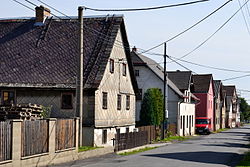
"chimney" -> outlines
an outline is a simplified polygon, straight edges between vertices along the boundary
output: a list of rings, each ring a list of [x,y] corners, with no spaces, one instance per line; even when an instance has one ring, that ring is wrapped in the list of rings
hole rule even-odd
[[[137,48],[134,46],[132,49],[133,52],[137,52]]]
[[[36,12],[36,25],[43,25],[44,22],[46,18],[50,16],[50,10],[47,8],[41,5],[38,7],[38,6],[35,8]]]

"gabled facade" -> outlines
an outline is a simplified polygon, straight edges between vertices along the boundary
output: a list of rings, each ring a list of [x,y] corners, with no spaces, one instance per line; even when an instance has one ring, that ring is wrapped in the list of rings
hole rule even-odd
[[[236,91],[236,87],[233,85],[229,85],[231,86],[224,86],[223,89],[225,90],[226,94],[227,103],[226,116],[226,127],[231,128],[236,127],[238,119],[239,109],[238,97]]]
[[[200,101],[196,106],[196,118],[199,117],[206,117],[211,120],[210,121],[211,129],[213,132],[214,128],[214,87],[212,74],[205,74],[199,75],[201,74],[197,75],[193,75],[192,78],[193,85],[192,86],[192,93],[197,97],[201,100]]]
[[[38,22],[38,15],[37,18],[32,18],[5,20],[0,20],[0,92],[3,94],[0,97],[2,104],[34,103],[49,107],[51,111],[50,117],[61,118],[67,118],[80,116],[75,107],[76,77],[77,76],[78,54],[79,23],[77,18],[69,19],[58,19],[47,16]],[[123,16],[112,15],[114,16],[106,16],[90,17],[84,18],[84,23],[86,28],[84,28],[84,67],[83,71],[84,75],[83,81],[84,85],[83,122],[83,141],[84,145],[95,145],[100,146],[113,145],[113,139],[116,133],[122,133],[126,131],[133,131],[135,124],[135,94],[137,87],[133,72],[133,68],[130,56],[130,50],[127,49],[128,43]],[[122,46],[118,48],[115,44],[116,39],[120,41]],[[40,10],[45,8],[37,7],[36,10]]]
[[[221,128],[222,124],[225,124],[225,104],[223,100],[223,95],[222,82],[219,80],[214,80],[214,94],[215,92],[214,99],[214,130],[217,130]]]
[[[192,72],[190,71],[182,71],[176,70],[178,71],[168,71],[167,74],[168,78],[175,84],[184,95],[184,101],[180,102],[180,108],[178,122],[179,127],[178,135],[183,136],[187,136],[194,135],[195,131],[195,106],[199,99],[192,94],[191,91]]]
[[[195,109],[193,105],[188,106],[189,102],[185,108],[184,102],[186,105],[186,100],[191,99],[191,95],[188,92],[182,93],[175,84],[168,77],[167,82],[167,102],[166,100],[167,108],[168,130],[174,134],[183,135],[192,135],[194,131],[193,129],[194,125],[194,121],[191,120],[194,119],[193,113],[188,111]],[[164,72],[163,68],[151,59],[140,54],[136,52],[136,48],[132,50],[131,55],[134,67],[136,78],[138,84],[139,92],[141,92],[140,96],[137,98],[136,113],[136,121],[140,121],[141,104],[142,102],[143,96],[147,89],[152,88],[159,88],[163,93],[164,81]],[[189,115],[185,117],[186,123],[181,124],[181,114]],[[185,97],[185,93],[188,95]]]

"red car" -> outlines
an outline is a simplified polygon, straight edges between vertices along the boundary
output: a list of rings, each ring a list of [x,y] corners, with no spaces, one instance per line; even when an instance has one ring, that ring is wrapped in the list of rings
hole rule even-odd
[[[210,134],[212,131],[211,122],[211,118],[205,117],[196,117],[195,127],[196,129],[196,133],[199,134]]]

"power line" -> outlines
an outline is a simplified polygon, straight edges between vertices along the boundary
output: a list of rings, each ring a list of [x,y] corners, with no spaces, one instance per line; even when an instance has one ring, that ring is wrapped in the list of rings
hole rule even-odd
[[[185,60],[181,60],[181,61],[195,65],[203,67],[208,68],[219,70],[225,71],[236,72],[246,73],[250,73],[250,71],[241,71],[229,69],[213,67],[191,62]],[[168,58],[177,64],[186,69],[190,71],[193,71],[183,65],[177,62],[176,58],[172,56],[168,56]],[[117,47],[123,48],[127,46],[125,46],[120,44],[115,43],[113,44]],[[93,29],[86,26],[84,27],[87,28],[93,31],[94,32],[96,32],[100,34],[104,34],[102,33],[98,31]],[[145,53],[147,54],[160,56],[164,56],[162,54],[154,53]],[[110,42],[108,38],[106,38],[100,37],[107,42]],[[35,6],[37,6],[37,5],[27,0],[24,0],[30,3]],[[53,15],[60,19],[61,19],[61,18],[53,14],[51,15]],[[34,9],[28,7],[29,9],[34,10]],[[20,4],[24,6],[22,3],[18,2]],[[119,41],[117,42],[121,43],[123,42]],[[71,18],[68,16],[71,20],[73,18]],[[92,33],[96,35],[98,34]],[[25,7],[27,7],[26,4]],[[107,36],[106,35],[106,34],[103,35]],[[12,0],[15,1],[17,0]],[[249,0],[246,2],[247,3]],[[157,63],[160,64],[162,63]],[[42,0],[38,0],[40,1]]]
[[[246,26],[247,30],[250,36],[250,30],[245,16],[243,9],[241,9],[242,16],[244,20],[244,22]],[[239,5],[241,8],[241,4],[240,0],[238,0]]]
[[[249,73],[248,75],[244,75],[236,77],[228,78],[221,81],[224,81],[233,80],[242,78],[247,77],[249,77],[250,75]]]
[[[243,92],[249,92],[250,94],[250,90],[240,89],[236,89]]]
[[[250,11],[248,5],[249,4],[246,5],[247,11],[247,12],[250,18]],[[245,1],[246,3],[246,0]]]
[[[189,71],[191,71],[195,73],[197,73],[192,70],[188,68],[182,64],[176,61],[170,56],[167,55],[167,59],[168,58],[180,66]],[[156,54],[152,53],[144,53],[146,54],[160,56],[164,56],[162,54],[154,53]],[[162,64],[165,62],[158,62],[160,63],[155,63],[158,64]],[[140,52],[139,54],[141,54]]]
[[[166,42],[169,42],[175,39],[186,32],[195,27],[204,21],[211,16],[217,12],[225,6],[230,2],[233,0],[228,0],[228,1],[212,12],[205,17],[200,20],[194,24],[183,31],[179,33],[167,40],[153,47],[142,52],[143,53],[149,52],[150,51],[161,46],[162,45]]]
[[[242,73],[250,73],[250,71],[235,70],[233,69],[222,68],[211,66],[201,64],[192,62],[186,60],[180,59],[182,60],[178,60],[180,61],[194,65],[202,67],[216,70],[225,71],[231,72]],[[179,58],[176,58],[172,57],[176,60]]]
[[[47,6],[59,13],[70,19],[72,19],[72,18],[60,11],[55,8],[40,0],[36,0]]]
[[[16,0],[11,0],[29,9],[33,11],[36,11],[34,9]]]
[[[192,62],[182,59],[178,60],[189,64],[190,64],[206,68],[211,69],[223,71],[233,72],[240,73],[250,73],[250,71],[237,70],[233,69],[222,68],[206,65],[205,65],[198,63]],[[173,61],[173,62],[177,63],[177,59],[179,59],[173,56],[172,56],[167,57]],[[159,56],[163,56],[163,54],[155,53],[156,54],[150,53],[146,53],[146,54]],[[169,61],[168,63],[170,63]],[[190,71],[192,71],[191,69]]]
[[[208,0],[197,0],[199,1],[194,1],[190,2],[182,3],[170,5],[159,6],[155,7],[140,8],[128,9],[104,9],[92,8],[84,6],[82,7],[88,10],[97,11],[120,11],[127,12],[142,11],[154,10],[166,8],[176,7],[189,5],[198,3],[203,2],[210,1]]]
[[[248,0],[246,0],[248,1],[244,3],[243,6],[242,6],[225,22],[212,34],[205,40],[192,50],[186,54],[177,59],[176,61],[178,61],[184,58],[185,57],[186,57],[191,54],[202,46],[207,42],[216,34],[230,21],[231,21],[236,14],[250,1]]]

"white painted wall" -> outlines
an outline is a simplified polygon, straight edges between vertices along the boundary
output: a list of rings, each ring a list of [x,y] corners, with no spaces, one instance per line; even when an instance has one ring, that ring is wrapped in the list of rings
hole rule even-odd
[[[178,132],[178,135],[183,136],[187,136],[196,134],[195,133],[195,104],[187,103],[180,103],[180,115],[178,121],[179,126],[180,128]],[[183,119],[185,115],[185,124],[184,126]],[[188,124],[187,121],[187,117],[188,119]],[[182,122],[181,120],[182,118]],[[191,118],[191,122],[190,120]]]
[[[135,70],[139,70],[139,76],[136,77],[139,89],[142,89],[142,97],[148,88],[159,88],[163,91],[164,84],[162,80],[154,73],[148,68],[144,66],[134,66],[134,67]],[[169,123],[177,123],[178,105],[179,100],[179,96],[168,86],[168,96],[167,100],[168,106],[168,113]],[[136,121],[139,121],[140,119],[141,101],[137,101],[136,108]]]

